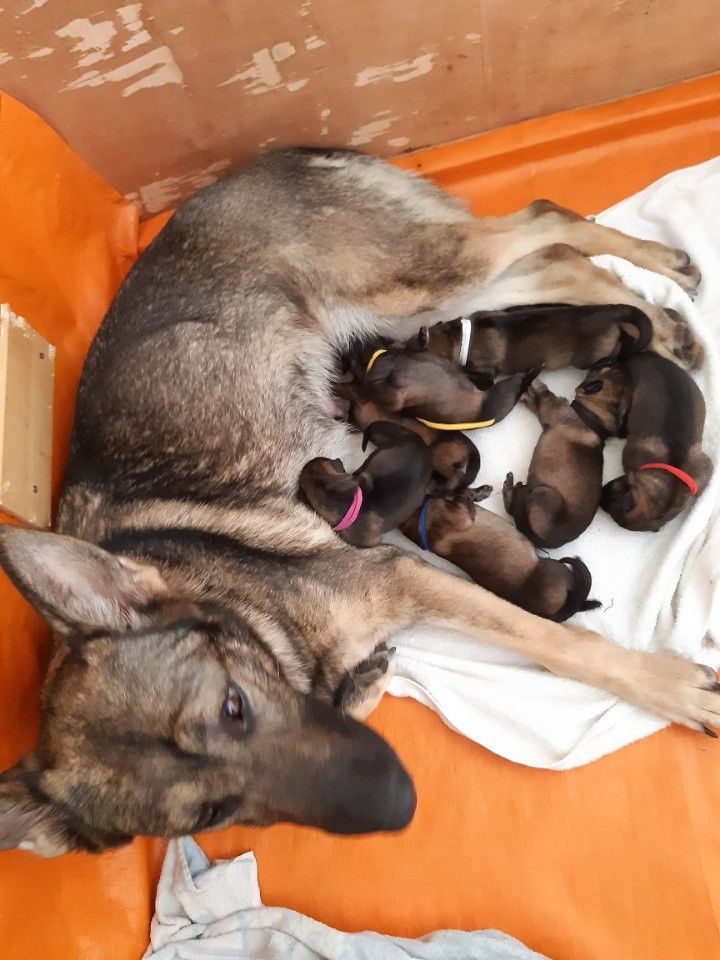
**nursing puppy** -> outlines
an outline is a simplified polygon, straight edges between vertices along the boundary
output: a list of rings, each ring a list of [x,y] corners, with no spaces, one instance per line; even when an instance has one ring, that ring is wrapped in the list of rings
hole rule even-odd
[[[469,376],[453,363],[426,351],[416,352],[400,348],[391,348],[378,355],[362,380],[364,394],[392,413],[422,418],[431,426],[435,423],[448,424],[469,423],[487,425],[502,420],[512,409],[539,371],[539,367],[495,383],[485,374]]]
[[[306,464],[300,473],[299,486],[308,502],[346,542],[359,547],[370,547],[378,544],[382,535],[395,528],[423,502],[432,475],[432,460],[427,446],[417,435],[395,424],[379,422],[367,428],[363,440],[363,450],[369,441],[377,448],[354,473],[348,475],[339,459],[315,458]]]
[[[460,431],[438,431],[426,426],[414,418],[390,414],[373,401],[364,397],[361,385],[355,382],[339,383],[336,387],[336,393],[342,398],[349,401],[349,414],[352,421],[363,431],[378,421],[390,422],[416,433],[428,446],[432,459],[432,476],[428,491],[433,494],[448,493],[469,486],[475,479],[480,469],[480,454],[470,439]]]
[[[609,434],[627,437],[622,459],[625,474],[609,482],[602,490],[601,505],[621,527],[637,531],[656,531],[686,508],[706,486],[712,473],[712,462],[701,447],[705,416],[705,403],[701,392],[689,375],[675,364],[651,353],[642,353],[620,364],[611,364],[591,371],[577,389],[574,406],[588,422],[595,421]]]
[[[570,366],[586,369],[601,359],[618,356],[624,357],[644,349],[650,344],[653,334],[652,323],[640,309],[626,304],[586,305],[558,304],[537,304],[501,310],[477,311],[464,320],[460,318],[423,328],[407,344],[409,349],[428,350],[433,354],[461,365],[469,372],[484,372],[493,376],[521,373],[539,364],[546,370],[555,370]]]
[[[559,560],[538,557],[531,542],[508,521],[475,505],[491,493],[491,487],[462,490],[453,497],[430,499],[401,526],[402,532],[420,546],[448,560],[470,575],[478,585],[536,615],[558,622],[564,621],[578,612],[596,608],[600,603],[587,600],[591,586],[590,572],[582,561],[576,557]]]
[[[542,381],[535,380],[522,400],[537,416],[544,429],[533,452],[526,483],[514,483],[513,473],[508,473],[503,488],[504,504],[519,530],[537,546],[552,548],[561,546],[577,538],[590,524],[599,506],[602,486],[603,448],[607,433],[600,424],[591,426],[578,409],[577,405],[553,394]]]

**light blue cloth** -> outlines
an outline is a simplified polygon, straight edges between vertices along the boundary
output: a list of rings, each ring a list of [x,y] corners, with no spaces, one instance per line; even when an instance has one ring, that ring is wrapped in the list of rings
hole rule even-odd
[[[231,860],[210,863],[198,845],[189,837],[169,843],[156,898],[156,913],[151,925],[151,942],[144,956],[145,960],[316,960],[518,960],[548,960],[498,931],[441,931],[416,940],[384,936],[375,932],[343,933],[289,909],[262,906],[259,890],[256,859],[250,852]]]

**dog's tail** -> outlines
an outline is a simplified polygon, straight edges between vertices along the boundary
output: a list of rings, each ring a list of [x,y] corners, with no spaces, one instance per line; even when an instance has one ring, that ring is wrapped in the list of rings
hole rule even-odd
[[[638,308],[628,305],[622,319],[618,320],[620,348],[618,352],[618,359],[622,361],[635,354],[647,349],[653,337],[653,325],[648,316]],[[638,335],[634,337],[624,328],[624,325],[634,326]]]
[[[598,608],[602,605],[596,600],[587,600],[592,586],[592,579],[589,569],[579,557],[565,557],[558,561],[569,567],[572,574],[572,583],[563,606],[552,618],[555,622],[563,622],[576,613]]]

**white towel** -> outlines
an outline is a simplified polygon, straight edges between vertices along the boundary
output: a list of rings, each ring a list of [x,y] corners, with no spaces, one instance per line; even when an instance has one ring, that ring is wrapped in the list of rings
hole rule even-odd
[[[156,896],[156,912],[151,925],[151,940],[143,960],[411,960],[547,960],[514,939],[496,931],[463,932],[454,930],[438,932],[418,940],[391,937],[372,932],[343,933],[289,909],[264,906],[261,901],[254,854],[247,853],[232,860],[209,863],[199,846],[189,837],[169,843]]]
[[[592,597],[602,601],[602,608],[575,617],[577,623],[598,630],[620,644],[646,650],[671,650],[716,667],[720,664],[720,649],[709,637],[720,635],[720,605],[717,586],[720,575],[720,466],[717,453],[720,424],[720,158],[671,174],[597,217],[598,222],[687,250],[704,274],[699,296],[694,304],[674,282],[613,257],[595,258],[648,300],[680,310],[706,348],[706,359],[695,376],[708,404],[703,446],[718,467],[707,489],[688,510],[657,533],[635,533],[623,530],[601,511],[580,539],[549,555],[580,555],[593,575]],[[663,728],[665,722],[605,693],[533,667],[517,655],[482,644],[458,632],[420,627],[397,636],[397,669],[389,689],[392,694],[412,697],[436,710],[451,727],[502,756],[524,765],[564,770],[584,764]],[[507,470],[523,481],[540,428],[535,417],[519,406],[498,426],[472,434],[483,456],[479,482],[492,484],[495,492],[483,505],[505,516],[500,491]],[[563,371],[544,376],[551,389],[571,398],[582,372]],[[606,445],[604,481],[619,475],[622,443],[613,439]],[[398,534],[395,543],[410,543]]]

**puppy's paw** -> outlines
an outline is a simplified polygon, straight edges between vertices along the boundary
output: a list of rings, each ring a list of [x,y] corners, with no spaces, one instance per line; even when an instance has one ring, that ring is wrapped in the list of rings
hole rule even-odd
[[[379,643],[370,655],[347,673],[341,682],[335,695],[335,705],[346,715],[359,719],[366,717],[379,703],[393,674],[393,666],[396,648],[390,647],[384,641]]]
[[[704,349],[697,341],[687,322],[680,313],[668,307],[664,312],[668,318],[670,334],[672,340],[670,348],[673,357],[686,367],[690,369],[695,369],[700,366],[704,357]]]
[[[493,491],[493,486],[486,484],[473,488],[469,488],[470,493],[472,494],[472,498],[475,503],[481,502],[489,497]]]

